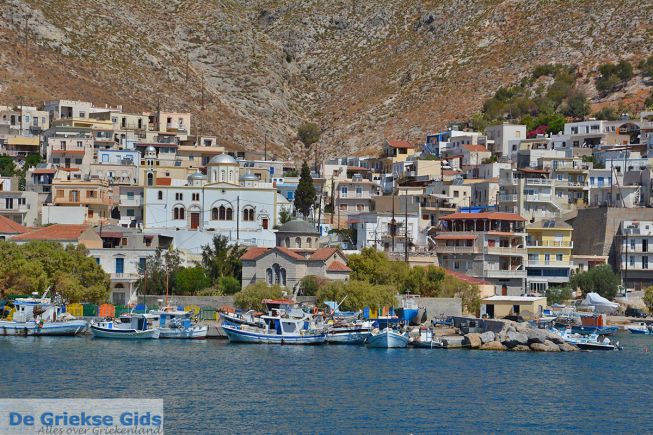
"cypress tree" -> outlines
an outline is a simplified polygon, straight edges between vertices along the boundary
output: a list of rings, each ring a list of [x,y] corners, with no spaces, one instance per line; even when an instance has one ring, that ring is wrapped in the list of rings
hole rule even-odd
[[[306,218],[309,214],[312,206],[315,204],[316,196],[316,192],[310,172],[308,164],[304,161],[301,169],[299,182],[295,194],[294,204],[296,209]]]

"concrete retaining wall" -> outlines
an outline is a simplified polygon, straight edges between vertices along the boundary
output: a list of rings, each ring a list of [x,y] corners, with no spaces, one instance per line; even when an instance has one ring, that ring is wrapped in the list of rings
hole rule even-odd
[[[196,305],[200,307],[210,307],[217,308],[224,306],[234,307],[234,296],[173,296],[171,299],[171,303],[178,305]],[[155,305],[158,299],[164,299],[164,296],[158,295],[146,295],[145,300],[142,295],[138,295],[138,303],[143,303],[144,299],[148,305]],[[311,296],[300,296],[296,299],[300,302],[315,303],[316,298]]]
[[[433,319],[454,316],[462,316],[462,298],[441,298],[421,297],[418,305],[425,307],[427,311],[427,320],[429,321]]]

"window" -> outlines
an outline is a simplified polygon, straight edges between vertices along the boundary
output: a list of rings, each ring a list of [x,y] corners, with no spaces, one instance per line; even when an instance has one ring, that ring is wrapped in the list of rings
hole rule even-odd
[[[272,285],[273,283],[273,273],[272,268],[268,268],[266,271],[266,281],[268,285]]]
[[[343,211],[347,211],[347,204],[339,204],[339,210]]]
[[[127,199],[129,200],[133,200],[134,198],[134,192],[127,192]]]
[[[363,204],[358,204],[356,205],[357,211],[361,212],[365,210],[365,205]]]
[[[139,257],[139,268],[142,273],[145,270],[146,266],[146,259],[145,257],[141,257],[140,259]]]
[[[636,248],[636,240],[634,239],[630,239],[630,249],[634,251]]]
[[[642,259],[642,268],[644,269],[648,269],[648,256],[643,256]]]
[[[362,197],[363,190],[362,187],[356,187],[356,196],[358,197]]]
[[[77,158],[76,160],[75,158],[75,163],[78,164],[82,164],[82,159]]]
[[[226,210],[226,220],[230,221],[233,220],[233,209],[229,207]]]
[[[76,144],[78,148],[82,148],[83,146],[83,142],[81,141],[77,141],[77,143]]]
[[[211,212],[211,219],[213,220],[217,220],[219,219],[219,215],[218,208],[214,207]]]
[[[629,262],[631,267],[634,267],[635,265],[635,258],[634,256],[630,256]]]
[[[179,201],[183,200],[183,193],[181,193],[177,192],[179,193],[175,193],[175,200]]]
[[[151,172],[147,174],[147,184],[148,186],[152,186],[154,181],[154,177],[152,173]],[[161,193],[160,197],[161,196],[159,199],[162,199],[162,195]]]
[[[184,220],[185,218],[185,211],[184,207],[180,206],[179,207],[175,207],[173,210],[173,219],[176,220]]]
[[[91,209],[89,209],[88,212],[88,218],[93,218],[94,216],[94,211]]]
[[[288,191],[287,194],[287,198],[289,201],[293,201],[294,200],[295,192],[293,191]]]
[[[296,237],[295,242],[295,247],[300,248],[301,248],[302,244],[301,239],[300,237]]]
[[[128,217],[133,217],[135,216],[135,212],[134,209],[130,209],[132,208],[128,209],[127,210],[126,212]]]
[[[312,240],[309,236],[306,240],[306,243],[308,248],[312,248]]]
[[[158,200],[163,200],[163,193],[162,191],[158,191],[158,195],[157,193]]]
[[[199,193],[192,193],[192,201],[198,201],[200,200],[200,196]]]
[[[250,222],[255,220],[254,214],[254,210],[251,208],[245,208],[243,211],[243,221],[247,221]]]
[[[563,260],[563,254],[556,254],[556,261],[558,262],[562,262]]]
[[[13,198],[8,198],[10,197],[6,198],[5,199],[5,208],[8,209],[13,209]]]
[[[538,260],[538,254],[528,254],[528,261],[531,262],[537,262]]]
[[[643,239],[642,242],[642,252],[648,252],[648,241],[647,239]]]
[[[124,258],[116,258],[115,261],[115,273],[118,274],[123,274],[124,272]]]
[[[81,118],[85,118],[86,117],[86,113],[84,111],[80,111],[79,113],[79,117]]]

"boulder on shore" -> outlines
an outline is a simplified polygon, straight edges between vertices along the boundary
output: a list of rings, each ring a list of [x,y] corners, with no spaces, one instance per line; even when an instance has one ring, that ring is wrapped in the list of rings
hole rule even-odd
[[[491,331],[487,331],[479,335],[481,336],[480,337],[481,341],[484,344],[495,341],[495,333]]]
[[[465,343],[468,344],[471,349],[476,349],[480,347],[482,343],[480,338],[480,334],[476,333],[469,333],[465,335]]]
[[[528,344],[539,343],[544,344],[547,339],[547,333],[539,329],[527,328],[524,333],[528,338]]]
[[[546,340],[544,344],[551,352],[559,352],[560,350],[559,345],[552,342],[553,341]]]
[[[508,331],[506,339],[503,344],[509,348],[514,347],[518,345],[524,345],[528,344],[528,338],[525,334],[514,331]]]
[[[534,343],[530,345],[531,350],[541,352],[560,352],[560,348],[555,344],[547,340],[545,343]]]
[[[518,345],[509,350],[516,351],[531,351],[531,349],[529,346],[525,345]]]
[[[565,352],[572,352],[580,350],[576,347],[570,344],[566,343],[563,343],[558,345],[560,351]]]
[[[480,350],[489,350],[502,351],[506,350],[506,347],[501,343],[497,341],[491,341],[485,343],[481,345]]]

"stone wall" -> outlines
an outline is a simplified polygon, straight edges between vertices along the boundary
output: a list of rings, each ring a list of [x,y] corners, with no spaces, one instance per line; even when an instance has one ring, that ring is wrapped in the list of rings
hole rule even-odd
[[[217,308],[224,306],[234,307],[234,296],[173,296],[171,299],[171,303],[178,305],[196,305],[202,307],[210,307]],[[158,299],[164,299],[164,296],[158,295],[145,295],[145,300],[148,305],[155,305]],[[315,303],[316,298],[311,296],[300,296],[296,299],[300,302]],[[138,304],[143,303],[143,295],[138,295]]]
[[[462,298],[443,298],[421,297],[419,303],[420,307],[425,307],[427,311],[427,320],[451,316],[462,316]]]

